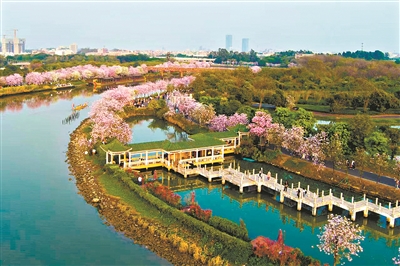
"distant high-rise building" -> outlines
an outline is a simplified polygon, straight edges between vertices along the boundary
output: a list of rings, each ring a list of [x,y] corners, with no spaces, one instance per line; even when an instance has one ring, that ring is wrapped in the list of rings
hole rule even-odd
[[[242,41],[242,52],[249,52],[249,39],[247,38],[243,38]]]
[[[25,53],[25,39],[23,39],[17,38],[17,31],[19,31],[15,29],[14,32],[14,38],[6,38],[6,35],[3,35],[3,37],[1,41],[1,53],[4,54],[10,53],[17,54]]]
[[[14,38],[5,38],[5,36],[4,34],[1,43],[1,51],[3,54],[10,53],[16,54],[20,54],[25,52],[25,39],[23,39],[17,38],[16,34],[17,30],[15,28],[14,33]]]
[[[226,50],[230,51],[231,49],[232,51],[232,35],[226,35]]]
[[[76,43],[74,43],[70,45],[70,49],[75,55],[78,51],[78,47]]]

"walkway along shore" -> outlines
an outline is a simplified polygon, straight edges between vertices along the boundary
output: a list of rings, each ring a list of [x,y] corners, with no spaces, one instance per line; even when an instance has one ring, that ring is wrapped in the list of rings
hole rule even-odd
[[[248,171],[244,173],[240,171],[240,168],[234,170],[231,165],[226,169],[222,168],[215,170],[211,167],[208,171],[207,168],[199,168],[199,174],[204,177],[208,178],[208,182],[212,182],[212,178],[221,178],[223,183],[228,182],[239,187],[240,193],[243,193],[244,188],[249,187],[256,186],[259,194],[263,188],[280,193],[279,200],[283,204],[285,197],[297,203],[297,211],[301,211],[302,207],[309,206],[312,210],[312,215],[317,215],[317,208],[324,206],[328,206],[328,210],[332,211],[334,205],[350,212],[351,220],[355,221],[357,212],[363,212],[364,217],[368,217],[368,212],[373,212],[386,217],[390,227],[394,228],[396,219],[400,218],[400,208],[398,199],[393,207],[389,201],[388,207],[382,206],[382,203],[378,203],[379,199],[377,197],[373,203],[369,201],[364,193],[363,200],[356,202],[353,196],[351,202],[345,201],[341,192],[340,198],[333,196],[331,188],[326,196],[323,190],[320,197],[318,189],[316,193],[309,191],[309,185],[304,191],[299,181],[296,189],[292,183],[290,188],[283,185],[282,179],[278,180],[277,173],[275,178],[269,174],[256,174],[254,168],[252,173]]]
[[[71,173],[76,179],[76,184],[80,194],[82,195],[86,202],[97,208],[100,215],[106,219],[105,223],[113,226],[116,231],[121,232],[127,237],[131,239],[136,243],[144,246],[161,257],[176,265],[202,265],[195,261],[192,256],[187,253],[182,253],[176,248],[171,245],[168,240],[163,241],[157,234],[168,229],[159,224],[152,224],[158,228],[154,233],[149,233],[148,229],[144,229],[137,223],[139,214],[128,206],[123,203],[120,199],[107,194],[99,183],[98,177],[94,173],[101,171],[100,167],[93,164],[85,158],[85,147],[80,146],[78,141],[84,134],[80,131],[89,124],[89,120],[85,119],[81,124],[71,135],[71,139],[68,147],[67,156],[67,160],[69,164],[69,169]]]

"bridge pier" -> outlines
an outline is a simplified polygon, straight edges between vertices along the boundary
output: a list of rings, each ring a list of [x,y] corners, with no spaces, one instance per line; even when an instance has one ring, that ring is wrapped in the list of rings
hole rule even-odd
[[[241,183],[239,187],[239,192],[242,193],[243,193],[243,186]]]
[[[222,185],[225,185],[225,179],[222,175]]]
[[[315,207],[313,207],[312,210],[312,215],[315,216],[316,216],[317,212],[317,208]]]
[[[356,213],[354,209],[352,210],[350,210],[351,220],[354,221],[356,220]]]
[[[312,215],[315,216],[316,216],[317,212],[317,206],[316,202],[317,196],[318,195],[314,194],[314,204],[312,210]]]
[[[366,219],[368,216],[368,209],[364,209],[363,214]]]
[[[284,193],[283,188],[280,192],[280,203],[283,203],[284,201]]]
[[[389,218],[389,226],[390,228],[394,228],[395,226],[395,218],[391,217],[387,217]]]
[[[259,181],[257,187],[257,192],[260,193],[262,188],[261,184],[262,185],[261,181],[260,183]]]
[[[300,200],[297,202],[297,210],[300,211],[301,211],[302,207],[302,199],[298,199]]]

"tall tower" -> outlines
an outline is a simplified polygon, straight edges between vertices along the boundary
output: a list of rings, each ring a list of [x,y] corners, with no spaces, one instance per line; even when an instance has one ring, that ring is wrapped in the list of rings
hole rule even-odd
[[[231,49],[232,51],[232,35],[226,35],[226,50],[230,51]]]
[[[70,45],[70,49],[75,55],[78,51],[78,47],[76,43],[74,43]]]
[[[2,45],[1,49],[2,47],[2,50],[1,50],[4,55],[7,51],[6,38],[5,39],[6,35],[3,35],[2,42],[1,41]]]
[[[242,41],[242,52],[249,52],[249,39],[247,38],[243,38]]]
[[[15,29],[14,30],[14,37],[13,41],[14,45],[14,54],[18,54],[20,53],[20,49],[19,40],[17,37],[17,31],[19,30]]]

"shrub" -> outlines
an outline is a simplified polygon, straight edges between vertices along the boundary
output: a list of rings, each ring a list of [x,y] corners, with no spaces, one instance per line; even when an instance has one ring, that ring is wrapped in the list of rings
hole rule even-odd
[[[189,246],[187,242],[183,240],[182,239],[179,243],[179,248],[178,248],[180,252],[184,253],[188,252],[189,248]]]
[[[222,217],[214,216],[210,218],[209,223],[209,224],[217,229],[235,237],[237,237],[245,241],[250,241],[247,230],[246,228],[231,221]]]
[[[178,207],[180,206],[181,198],[180,196],[176,194],[167,187],[157,182],[150,182],[152,183],[148,183],[143,187],[148,190],[153,194],[171,205],[171,206]]]

